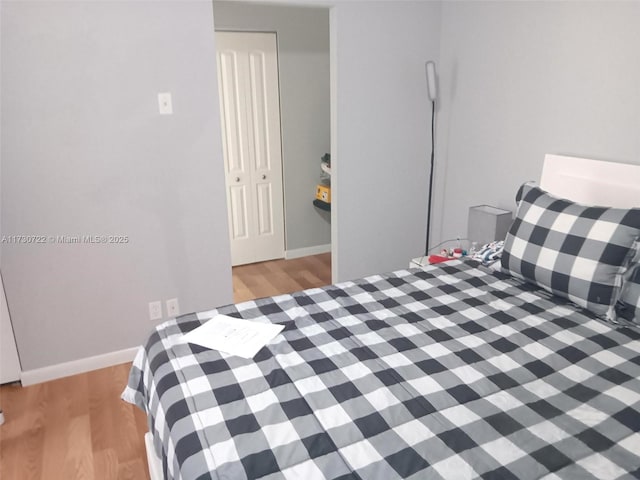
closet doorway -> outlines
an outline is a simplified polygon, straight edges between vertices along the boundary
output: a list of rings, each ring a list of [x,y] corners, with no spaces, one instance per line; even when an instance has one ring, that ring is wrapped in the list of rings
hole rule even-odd
[[[233,266],[280,258],[284,257],[285,246],[280,109],[276,33],[216,31],[218,75],[227,199],[232,262]]]

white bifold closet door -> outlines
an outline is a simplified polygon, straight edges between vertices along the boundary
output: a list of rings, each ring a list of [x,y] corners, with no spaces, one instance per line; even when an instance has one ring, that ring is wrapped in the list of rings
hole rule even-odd
[[[275,33],[225,32],[216,32],[219,89],[222,127],[232,264],[239,265],[284,257],[284,216],[277,49]]]

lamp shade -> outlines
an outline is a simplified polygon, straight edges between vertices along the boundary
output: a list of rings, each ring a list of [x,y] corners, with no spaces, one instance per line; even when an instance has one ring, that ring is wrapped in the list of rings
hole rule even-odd
[[[437,96],[436,74],[435,71],[435,64],[432,60],[426,63],[427,84],[429,100],[435,101]]]
[[[504,240],[512,222],[512,212],[488,205],[479,205],[470,207],[468,217],[468,228],[467,237],[470,242],[475,242],[480,246],[498,240]]]

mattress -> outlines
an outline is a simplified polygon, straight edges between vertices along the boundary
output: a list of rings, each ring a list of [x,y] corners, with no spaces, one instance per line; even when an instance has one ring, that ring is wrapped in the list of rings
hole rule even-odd
[[[640,331],[627,328],[614,328],[567,302],[524,282],[469,262],[456,261],[420,269],[410,269],[306,291],[232,305],[171,320],[157,327],[136,357],[123,398],[144,409],[167,479],[401,479],[607,479],[640,478]],[[250,361],[183,342],[181,337],[217,313],[285,325],[284,331]]]

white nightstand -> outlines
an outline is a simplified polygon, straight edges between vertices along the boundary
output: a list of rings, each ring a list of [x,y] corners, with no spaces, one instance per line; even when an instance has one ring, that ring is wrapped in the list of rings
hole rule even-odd
[[[409,268],[421,268],[426,266],[429,265],[428,256],[421,256],[419,257],[414,258],[410,261]]]

